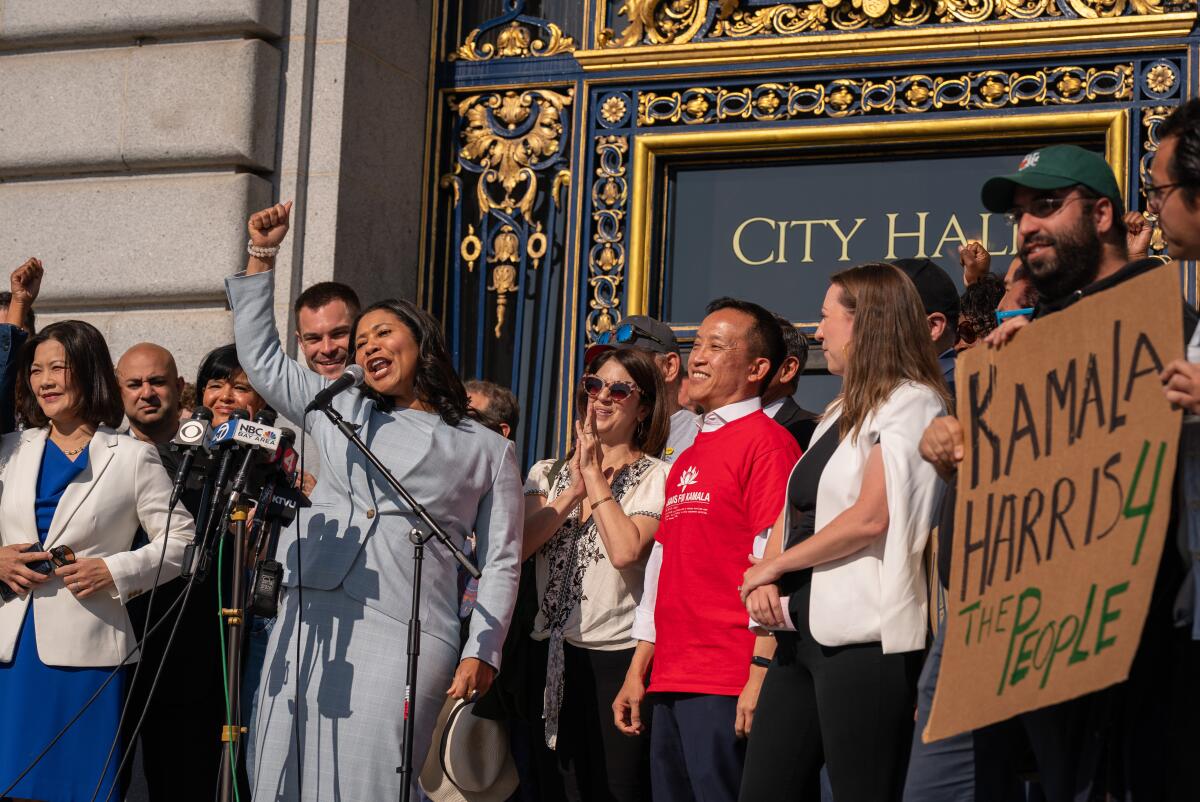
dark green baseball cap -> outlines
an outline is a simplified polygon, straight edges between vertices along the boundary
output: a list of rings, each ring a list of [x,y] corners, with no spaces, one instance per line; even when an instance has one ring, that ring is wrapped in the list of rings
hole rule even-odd
[[[982,188],[981,199],[985,208],[994,213],[1004,213],[1013,209],[1013,197],[1017,186],[1040,190],[1052,190],[1081,185],[1110,200],[1118,210],[1124,210],[1124,204],[1112,169],[1100,154],[1074,145],[1053,145],[1032,152],[1024,156],[1015,173],[994,177],[986,181]]]

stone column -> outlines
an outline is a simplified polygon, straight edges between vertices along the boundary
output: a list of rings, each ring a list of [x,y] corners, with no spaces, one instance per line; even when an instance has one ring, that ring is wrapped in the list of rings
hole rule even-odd
[[[88,319],[105,333],[115,356],[140,339],[159,342],[175,352],[184,376],[192,378],[204,352],[232,339],[221,280],[244,265],[247,214],[277,200],[296,199],[295,233],[279,259],[279,327],[293,349],[288,311],[293,297],[314,281],[334,279],[353,284],[367,301],[387,293],[411,297],[415,286],[425,111],[429,74],[430,4],[424,0],[354,3],[349,0],[168,0],[115,2],[8,0],[0,4],[0,275],[34,254],[44,260],[48,273],[39,307],[39,325],[66,318]]]

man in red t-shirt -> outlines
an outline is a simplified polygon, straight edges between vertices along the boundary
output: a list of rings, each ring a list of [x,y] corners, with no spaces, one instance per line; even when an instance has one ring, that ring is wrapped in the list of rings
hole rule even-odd
[[[774,640],[753,635],[737,589],[756,536],[773,525],[784,503],[788,476],[802,452],[788,431],[761,412],[761,394],[785,356],[780,328],[771,313],[756,304],[725,298],[713,302],[699,328],[689,361],[690,395],[707,412],[694,443],[675,459],[667,484],[667,496],[656,538],[664,548],[654,613],[655,643],[639,641],[630,671],[633,681],[640,682],[652,660],[651,778],[655,802],[738,799],[745,741]],[[613,705],[619,727],[630,734],[641,730],[640,715],[619,697]]]

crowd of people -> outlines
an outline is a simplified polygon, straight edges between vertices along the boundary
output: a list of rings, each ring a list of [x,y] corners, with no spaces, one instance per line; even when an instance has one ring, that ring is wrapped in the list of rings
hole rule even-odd
[[[956,476],[966,422],[955,418],[955,355],[971,347],[1001,348],[1038,319],[1167,263],[1149,254],[1152,222],[1125,206],[1111,169],[1099,155],[1071,145],[1048,145],[981,187],[982,205],[1013,220],[1021,247],[1002,277],[979,242],[960,249],[964,294],[942,267],[926,258],[862,264],[832,275],[812,342],[785,318],[745,299],[712,300],[686,359],[671,327],[648,316],[627,317],[588,348],[575,394],[571,448],[534,463],[522,481],[515,450],[520,404],[506,387],[458,377],[438,321],[409,300],[362,303],[351,287],[329,281],[306,289],[294,303],[297,360],[289,357],[276,329],[272,266],[289,229],[290,202],[250,216],[247,269],[226,281],[236,341],[208,352],[189,391],[170,351],[154,343],[135,344],[114,363],[100,331],[82,321],[59,321],[37,331],[33,311],[44,268],[33,258],[12,273],[0,338],[0,674],[0,799],[52,801],[123,798],[136,748],[151,800],[212,799],[223,752],[238,744],[239,794],[259,800],[396,799],[406,716],[412,713],[415,793],[440,800],[837,800],[988,800],[1195,799],[1200,615],[1197,425],[1185,424],[1170,531],[1133,669],[1124,683],[972,732],[928,743],[922,738],[941,670],[943,596],[951,571]],[[285,566],[278,616],[247,622],[241,700],[248,736],[221,735],[228,709],[217,610],[231,605],[228,554],[205,577],[182,577],[185,550],[213,499],[192,488],[173,506],[180,422],[195,414],[218,424],[270,410],[303,430],[305,463],[295,482],[309,502],[270,554]],[[1164,122],[1143,193],[1172,259],[1200,259],[1200,101],[1189,101]],[[474,580],[435,542],[425,552],[416,697],[404,696],[413,570],[409,533],[421,520],[328,417],[305,409],[351,363],[362,369],[363,383],[334,397],[333,408],[478,566]],[[1193,308],[1182,303],[1188,357],[1166,365],[1161,377],[1167,401],[1200,415],[1200,342]],[[825,410],[804,410],[793,400],[814,342],[841,388]]]

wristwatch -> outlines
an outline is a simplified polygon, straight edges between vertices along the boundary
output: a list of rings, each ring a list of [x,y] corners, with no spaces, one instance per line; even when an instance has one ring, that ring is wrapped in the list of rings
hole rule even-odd
[[[751,659],[751,664],[763,668],[769,668],[771,663],[771,659],[763,656],[755,655]]]

